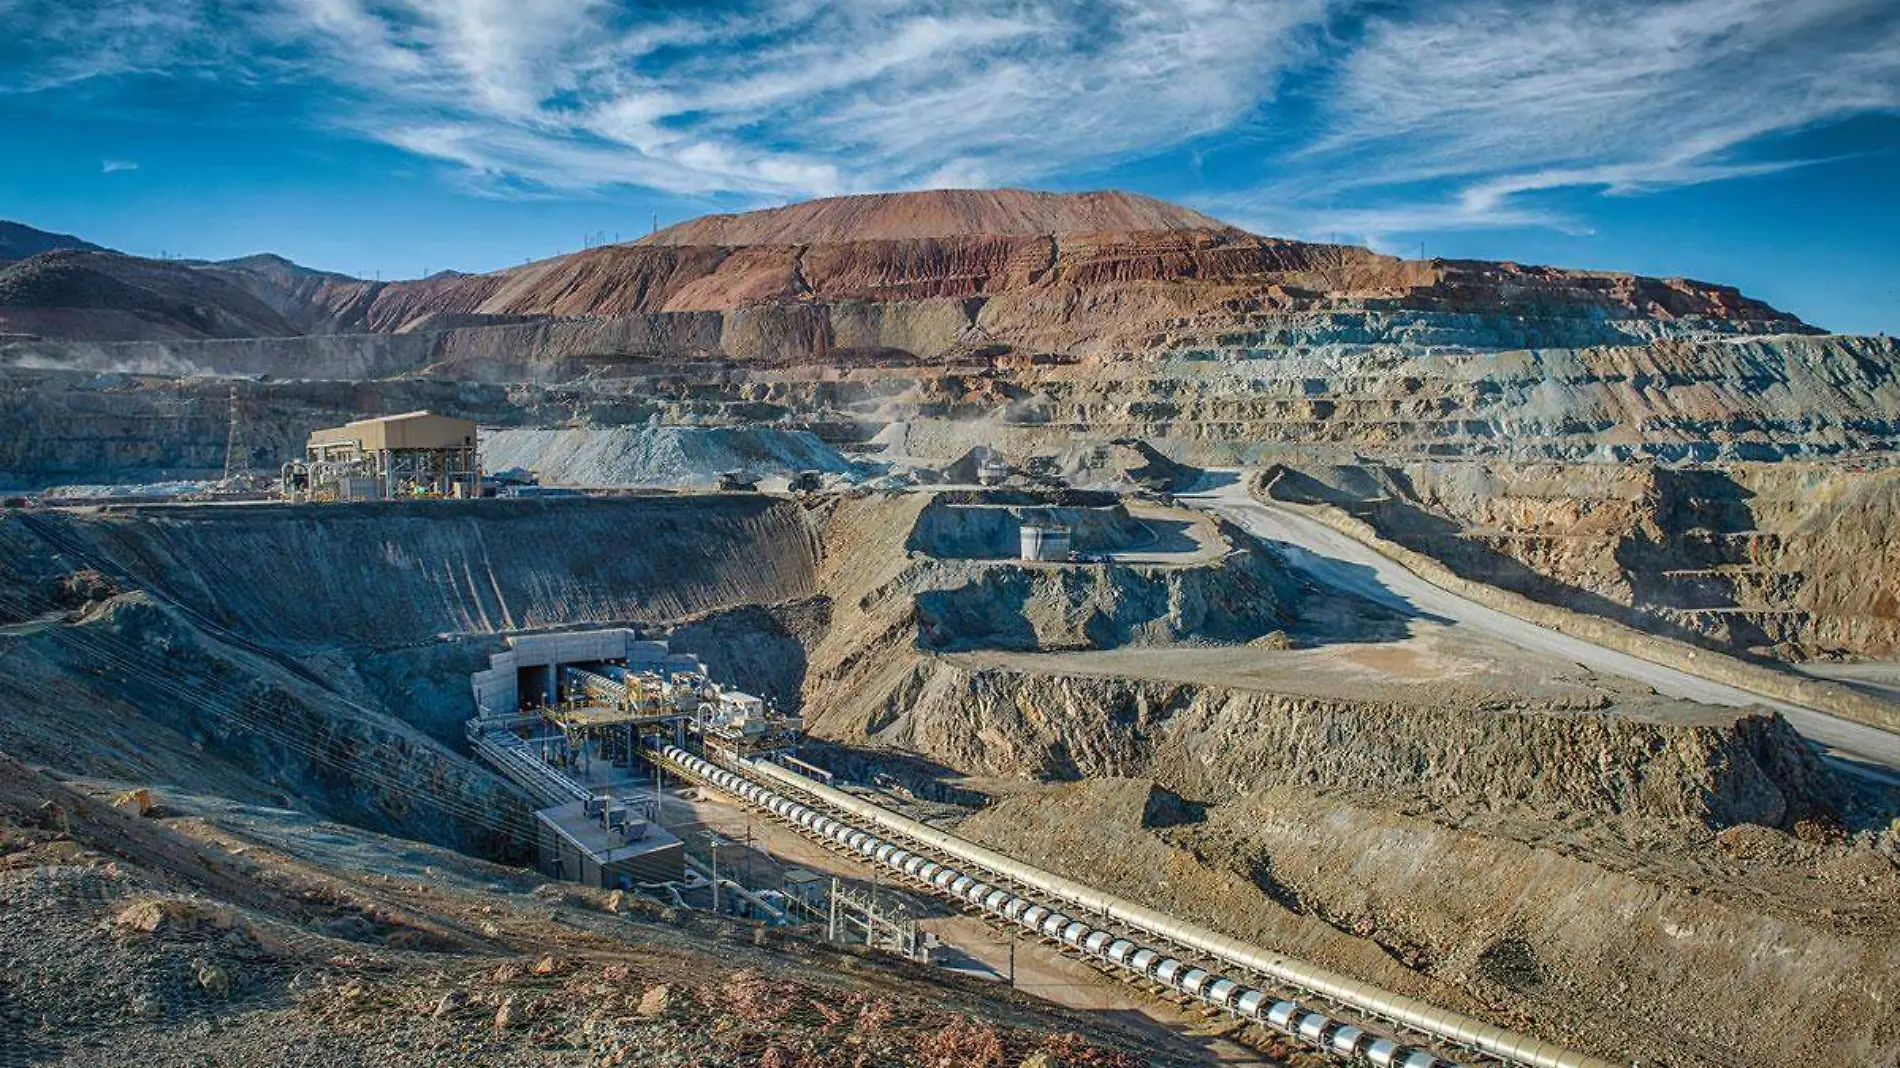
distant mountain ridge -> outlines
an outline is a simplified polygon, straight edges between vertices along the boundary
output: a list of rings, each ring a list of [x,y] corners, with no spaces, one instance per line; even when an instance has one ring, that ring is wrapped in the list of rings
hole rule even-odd
[[[147,260],[107,251],[59,248],[0,266],[0,332],[89,340],[146,340],[273,337],[302,333],[294,323],[227,275],[170,260]]]
[[[1395,314],[1418,319],[1410,336],[1456,347],[1570,346],[1673,336],[1815,332],[1797,318],[1721,284],[1479,261],[1405,260],[1364,249],[1252,235],[1199,212],[1122,191],[1066,194],[1010,190],[941,190],[829,198],[758,211],[689,220],[630,244],[608,245],[482,274],[439,273],[425,279],[385,282],[314,270],[269,253],[218,262],[141,259],[99,249],[46,252],[0,266],[0,331],[68,340],[165,340],[409,332],[519,324],[537,319],[615,320],[713,312],[750,337],[768,308],[791,351],[847,354],[866,345],[929,360],[962,347],[1088,357],[1166,347],[1187,334],[1274,336],[1273,320],[1291,315],[1343,315],[1361,324],[1329,331],[1340,338],[1391,336],[1385,321]],[[11,223],[35,245],[65,239]]]
[[[72,235],[43,231],[21,223],[0,220],[0,264],[26,259],[44,252],[65,249],[102,252],[110,250]]]
[[[824,198],[745,213],[706,215],[671,226],[636,242],[641,245],[756,246],[999,235],[1015,236],[1182,230],[1241,231],[1204,214],[1151,197],[1116,190],[1067,194],[1012,189],[992,190],[956,189]]]

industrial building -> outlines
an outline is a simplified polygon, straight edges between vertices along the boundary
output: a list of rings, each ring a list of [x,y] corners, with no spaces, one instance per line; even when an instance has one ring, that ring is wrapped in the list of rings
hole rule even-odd
[[[414,412],[367,418],[313,432],[308,439],[304,458],[284,464],[280,489],[287,500],[387,500],[412,497],[478,497],[480,484],[476,445],[476,423],[420,410]]]
[[[1025,522],[1020,526],[1020,558],[1026,561],[1067,561],[1071,554],[1072,534],[1069,526],[1051,521]]]
[[[760,698],[713,682],[697,657],[672,651],[664,642],[643,639],[630,628],[514,635],[470,681],[478,714],[466,724],[472,750],[542,806],[535,811],[540,870],[552,877],[612,890],[662,884],[682,878],[687,861],[681,841],[660,827],[657,795],[645,778],[643,752],[651,744],[696,742],[702,751],[748,756],[789,753],[799,743],[803,720],[771,710]]]
[[[536,812],[539,869],[548,876],[601,889],[632,890],[644,884],[657,884],[680,879],[685,868],[683,842],[657,825],[651,794],[629,799],[590,797]]]

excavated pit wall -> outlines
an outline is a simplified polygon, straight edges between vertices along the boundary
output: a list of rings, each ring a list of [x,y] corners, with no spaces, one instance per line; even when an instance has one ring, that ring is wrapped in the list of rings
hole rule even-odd
[[[1119,503],[1101,507],[1066,506],[1054,503],[988,503],[981,494],[972,503],[956,503],[945,499],[949,494],[938,494],[919,518],[905,547],[936,557],[981,559],[1018,557],[1021,547],[1021,530],[1025,524],[1056,524],[1070,531],[1072,550],[1082,553],[1106,552],[1139,546],[1148,531]]]
[[[808,597],[818,551],[815,533],[796,502],[754,494],[646,498],[137,508],[114,512],[0,511],[0,690],[27,702],[0,719],[0,748],[75,773],[308,808],[326,816],[488,855],[507,855],[528,838],[524,802],[507,783],[461,756],[461,724],[470,713],[467,678],[509,629],[673,620],[683,648],[731,644],[731,658],[793,654],[826,610]],[[792,688],[803,658],[791,655],[776,675],[728,662],[736,677],[772,693]]]
[[[91,563],[131,584],[147,587],[238,633],[288,650],[347,647],[381,649],[434,641],[440,635],[481,634],[578,624],[679,618],[719,607],[791,600],[808,595],[819,550],[815,532],[797,503],[760,494],[700,495],[601,499],[366,502],[336,505],[156,506],[109,514],[40,512],[33,519]]]
[[[1245,324],[1165,325],[1109,348],[1031,346],[1000,354],[813,342],[796,309],[739,313],[711,334],[635,320],[565,320],[394,337],[433,339],[406,371],[382,354],[393,335],[364,335],[367,355],[350,356],[351,337],[204,343],[210,356],[176,345],[151,348],[28,342],[0,352],[0,413],[35,431],[0,444],[0,478],[21,486],[46,481],[144,481],[223,468],[228,374],[269,376],[270,381],[240,382],[240,459],[263,471],[298,453],[308,430],[356,415],[428,407],[500,426],[554,425],[577,417],[600,427],[648,422],[773,423],[811,429],[829,442],[865,441],[893,422],[909,422],[912,453],[947,461],[982,443],[1016,455],[1062,452],[1084,439],[1146,438],[1178,461],[1218,465],[1251,464],[1317,450],[1395,456],[1491,456],[1520,461],[1652,458],[1670,461],[1771,460],[1884,453],[1900,445],[1900,343],[1892,339],[1797,335],[1661,340],[1599,348],[1513,349],[1511,339],[1474,337],[1462,350],[1411,336],[1361,338],[1353,315]],[[172,377],[142,380],[99,370],[146,371]],[[330,381],[285,381],[287,375],[330,376]]]
[[[284,461],[302,456],[309,432],[371,414],[427,409],[472,418],[486,425],[556,415],[533,406],[518,407],[503,387],[433,380],[370,381],[253,381],[198,377],[152,377],[127,374],[0,368],[0,421],[18,432],[0,436],[0,487],[37,488],[56,483],[151,482],[183,477],[217,477],[223,472],[230,433],[230,395],[236,389],[240,421],[233,458],[241,469],[275,475]]]
[[[531,841],[525,799],[485,769],[468,762],[397,714],[414,710],[415,693],[389,710],[358,702],[286,666],[206,632],[141,590],[93,602],[68,620],[50,620],[0,635],[0,677],[10,698],[0,702],[0,752],[64,772],[153,787],[161,799],[171,789],[310,811],[370,829],[415,838],[486,856],[519,857]]]
[[[1765,869],[1715,842],[1677,843],[1683,871],[1672,877],[1668,858],[1649,858],[1626,871],[1559,845],[1531,843],[1288,786],[1256,792],[1199,813],[1142,782],[1097,780],[1005,800],[962,821],[957,832],[1005,852],[1037,856],[1054,870],[1139,900],[1167,900],[1171,911],[1228,932],[1607,1057],[1659,1066],[1797,1064],[1843,1068],[1890,1064],[1900,1048],[1900,1019],[1888,1008],[1900,991],[1900,944],[1892,941],[1892,915],[1842,923],[1834,911],[1894,898],[1896,877],[1889,864],[1839,847],[1811,847],[1759,828],[1734,842],[1777,839],[1815,859],[1776,874],[1819,889],[1812,907],[1793,907],[1759,891]]]
[[[1458,574],[1545,602],[1621,619],[1641,628],[1737,651],[1799,660],[1819,655],[1889,658],[1900,654],[1900,522],[1900,470],[1872,470],[1841,464],[1744,464],[1678,469],[1649,465],[1543,464],[1444,461],[1300,469],[1276,482],[1276,494],[1342,507],[1394,542],[1439,560]]]
[[[1425,707],[1130,679],[1020,671],[927,656],[877,699],[837,710],[808,709],[818,730],[838,740],[907,749],[968,773],[1047,780],[1111,777],[1150,777],[1185,797],[1219,802],[1279,783],[1504,810],[1562,811],[1688,820],[1719,827],[1744,822],[1784,828],[1803,818],[1830,818],[1842,801],[1838,786],[1785,721],[1772,714],[1711,709],[1698,724],[1658,722],[1636,716],[1537,706]]]
[[[1262,554],[1237,553],[1210,565],[1170,568],[1115,565],[1052,565],[952,562],[934,562],[924,571],[930,588],[919,589],[911,596],[919,648],[940,651],[976,649],[1031,650],[1098,649],[1183,642],[1208,643],[1247,642],[1289,625],[1293,583]]]
[[[1040,494],[1023,491],[952,491],[942,494],[917,492],[838,501],[827,517],[819,585],[840,609],[813,659],[821,679],[834,680],[866,664],[878,670],[904,663],[915,650],[990,649],[1028,650],[1095,649],[1180,642],[1207,643],[1247,641],[1285,627],[1303,588],[1272,553],[1223,527],[1219,534],[1231,551],[1210,560],[1178,565],[1105,563],[1067,564],[927,556],[933,548],[969,557],[990,546],[1001,529],[1014,529],[1016,509],[1068,512],[1113,498],[1093,493]],[[1104,535],[1127,533],[1114,509],[1103,509]]]
[[[812,647],[804,689],[806,714],[815,733],[844,744],[908,750],[967,773],[1039,779],[1132,775],[1152,776],[1191,798],[1224,798],[1279,782],[1504,808],[1583,811],[1723,824],[1752,821],[1777,826],[1832,811],[1839,802],[1833,781],[1780,718],[1709,708],[1692,723],[1661,723],[1621,709],[1501,700],[1441,707],[1284,695],[1266,691],[997,667],[983,650],[1089,648],[1246,640],[1298,617],[1305,592],[1277,559],[1231,528],[1224,533],[1238,549],[1214,565],[1178,568],[1030,567],[905,559],[899,548],[930,509],[916,496],[845,501],[828,517],[819,585],[834,606],[828,629]],[[1138,627],[1092,631],[1073,611],[1091,598],[1055,596],[1070,587],[1157,609]],[[1052,611],[1026,610],[1013,587],[1033,576]],[[956,653],[933,648],[933,635],[961,640]],[[1197,603],[1189,588],[1216,595]]]

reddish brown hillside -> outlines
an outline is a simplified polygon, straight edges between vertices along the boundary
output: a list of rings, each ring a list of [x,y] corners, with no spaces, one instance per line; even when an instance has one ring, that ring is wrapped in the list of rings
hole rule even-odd
[[[799,320],[878,322],[861,344],[931,357],[970,336],[1010,347],[1075,355],[1145,348],[1189,322],[1228,345],[1249,329],[1260,339],[1282,336],[1251,318],[1259,315],[1441,313],[1485,317],[1506,327],[1438,320],[1437,344],[1573,346],[1648,335],[1641,322],[1625,334],[1597,328],[1603,322],[1692,320],[1691,330],[1806,331],[1804,324],[1730,288],[1689,281],[1472,261],[1407,261],[1356,247],[1314,244],[1252,235],[1185,208],[1132,194],[953,190],[836,198],[682,223],[638,243],[600,247],[486,274],[443,274],[407,283],[368,281],[312,271],[270,256],[195,266],[80,253],[100,279],[14,278],[0,309],[0,329],[82,338],[181,338],[408,331],[516,323],[524,318],[617,319],[678,312],[751,313],[768,305]],[[1534,320],[1575,324],[1555,330],[1509,326]],[[849,347],[840,336],[820,347],[826,354]],[[1346,329],[1340,339],[1373,335]]]
[[[1407,261],[1354,247],[1319,245],[1260,237],[1229,229],[1166,229],[1058,234],[970,234],[939,237],[752,245],[622,245],[593,249],[501,272],[386,284],[362,283],[327,287],[315,295],[337,330],[397,330],[439,314],[506,316],[621,316],[688,311],[729,311],[762,303],[902,302],[1013,296],[1037,303],[1020,311],[1032,319],[1087,317],[1090,336],[1119,333],[1115,316],[1160,300],[1177,314],[1243,306],[1259,309],[1364,307],[1367,300],[1424,310],[1672,319],[1688,317],[1801,324],[1731,288],[1686,281],[1463,261]]]
[[[940,190],[827,198],[745,213],[708,215],[677,224],[639,241],[644,245],[740,245],[801,244],[979,235],[1039,235],[1096,232],[1198,229],[1230,230],[1226,224],[1190,209],[1145,196],[1116,191],[1064,194],[1009,189],[1001,190]]]

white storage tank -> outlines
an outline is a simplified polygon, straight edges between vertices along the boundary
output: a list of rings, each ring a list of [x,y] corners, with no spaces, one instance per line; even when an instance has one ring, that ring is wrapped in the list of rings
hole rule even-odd
[[[1054,524],[1026,524],[1021,527],[1020,555],[1023,560],[1036,561],[1067,561],[1071,546],[1071,533],[1068,527]]]

